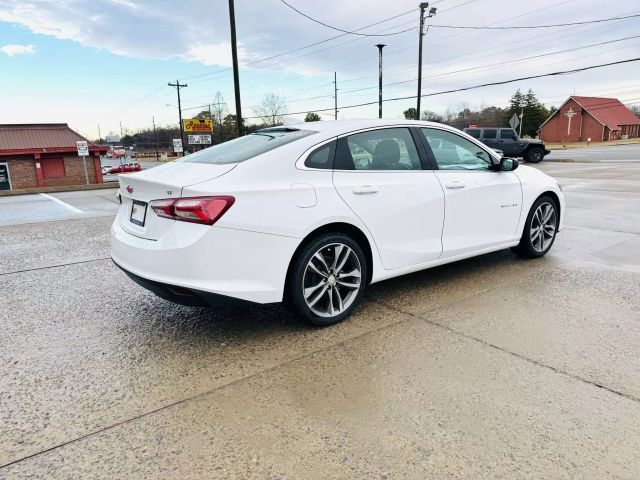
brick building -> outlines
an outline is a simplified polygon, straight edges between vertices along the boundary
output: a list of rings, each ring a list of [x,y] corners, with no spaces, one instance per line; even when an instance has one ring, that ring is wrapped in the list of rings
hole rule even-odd
[[[640,135],[640,119],[617,99],[609,98],[571,96],[539,128],[539,137],[546,142],[560,142],[595,141],[604,141],[617,140],[624,137],[637,139]]]
[[[78,157],[76,142],[85,139],[66,124],[16,124],[0,125],[0,190],[17,190],[29,188],[55,187],[87,184],[82,157]],[[86,159],[88,180],[92,184],[102,183],[100,155],[106,153],[108,147],[89,144],[89,155]]]

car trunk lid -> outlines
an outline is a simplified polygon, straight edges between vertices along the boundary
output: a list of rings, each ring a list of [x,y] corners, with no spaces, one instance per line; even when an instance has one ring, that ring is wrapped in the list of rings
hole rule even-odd
[[[158,240],[172,225],[174,220],[158,217],[149,206],[149,202],[153,200],[181,197],[183,188],[216,178],[225,174],[232,170],[237,164],[220,165],[179,162],[171,163],[133,174],[119,175],[118,179],[120,184],[119,193],[123,202],[118,214],[118,222],[123,229],[132,235],[151,240]]]

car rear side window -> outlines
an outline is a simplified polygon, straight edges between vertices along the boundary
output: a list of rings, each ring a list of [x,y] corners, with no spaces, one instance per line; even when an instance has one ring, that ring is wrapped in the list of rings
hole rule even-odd
[[[514,131],[512,130],[501,130],[500,132],[500,136],[502,140],[507,140],[516,141],[516,136]]]
[[[480,138],[480,130],[476,129],[468,129],[467,131],[466,129],[466,133],[475,138]]]
[[[497,135],[497,130],[495,129],[485,129],[483,133],[483,138],[486,139],[496,139]]]
[[[418,153],[410,132],[408,128],[387,128],[372,130],[355,134],[340,139],[336,156],[335,169],[360,170],[421,170],[421,165]]]
[[[330,142],[330,143],[318,148],[308,155],[304,163],[305,166],[309,168],[324,169],[332,169],[335,149],[335,141]]]
[[[230,164],[243,162],[251,158],[283,146],[292,142],[310,135],[317,132],[309,130],[302,130],[283,127],[284,128],[276,128],[260,130],[251,134],[210,147],[185,157],[177,161],[191,163],[222,164]]]

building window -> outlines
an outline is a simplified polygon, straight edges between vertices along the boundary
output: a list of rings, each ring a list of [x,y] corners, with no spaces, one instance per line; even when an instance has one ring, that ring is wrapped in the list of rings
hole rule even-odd
[[[44,179],[60,178],[65,176],[64,163],[64,159],[61,157],[57,158],[49,158],[41,160],[42,169]]]

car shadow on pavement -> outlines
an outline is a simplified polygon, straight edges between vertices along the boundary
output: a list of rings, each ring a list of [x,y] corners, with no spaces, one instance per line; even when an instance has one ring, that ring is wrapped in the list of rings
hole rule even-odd
[[[413,273],[371,285],[368,289],[362,303],[344,324],[360,320],[365,323],[368,316],[373,314],[376,302],[401,309],[412,304],[423,303],[436,307],[473,293],[479,289],[488,289],[511,279],[517,279],[529,272],[531,262],[520,260],[508,250],[505,250]],[[140,289],[145,300],[137,305],[128,305],[135,311],[130,312],[142,328],[147,329],[151,324],[156,332],[179,338],[209,338],[216,341],[233,338],[236,342],[265,335],[285,336],[307,331],[327,330],[312,327],[304,321],[293,317],[282,304],[249,305],[230,308],[187,307],[168,302]]]

